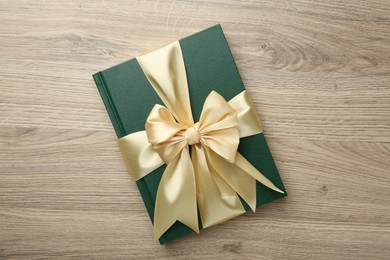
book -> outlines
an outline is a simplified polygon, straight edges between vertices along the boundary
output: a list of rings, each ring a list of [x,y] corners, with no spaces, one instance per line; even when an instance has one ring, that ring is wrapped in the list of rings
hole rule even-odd
[[[210,91],[215,90],[227,100],[229,100],[244,90],[245,88],[220,25],[217,25],[179,40],[186,68],[191,107],[195,123],[199,120],[203,104]],[[110,118],[118,139],[132,133],[145,130],[146,119],[155,104],[163,105],[162,101],[151,86],[135,58],[92,75]],[[285,192],[283,184],[267,144],[264,134],[260,133],[249,137],[241,138],[238,150],[245,158],[279,188]],[[151,219],[153,222],[156,196],[158,185],[166,165],[163,165],[148,175],[137,181],[136,183]],[[257,182],[256,190],[257,196],[257,207],[288,195],[275,192]],[[178,238],[194,231],[177,221],[159,240],[162,245]],[[249,211],[249,206],[242,200],[245,209]]]

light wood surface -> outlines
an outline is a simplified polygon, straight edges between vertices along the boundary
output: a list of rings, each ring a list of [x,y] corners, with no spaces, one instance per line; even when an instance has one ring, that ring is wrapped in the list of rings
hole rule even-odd
[[[390,259],[390,1],[332,1],[215,1],[13,1],[2,0],[0,4],[0,259],[78,258],[83,259],[177,258],[230,259]],[[289,194],[287,198],[274,202],[226,223],[205,230],[199,235],[190,235],[162,247],[153,240],[151,224],[136,186],[127,173],[116,144],[116,137],[91,75],[147,51],[216,24],[221,23],[244,81],[264,122],[265,134]]]

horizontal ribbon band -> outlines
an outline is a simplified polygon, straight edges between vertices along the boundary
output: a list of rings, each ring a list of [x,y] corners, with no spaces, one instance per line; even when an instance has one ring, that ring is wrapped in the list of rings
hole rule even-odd
[[[237,151],[240,138],[262,133],[262,125],[249,95],[246,91],[241,92],[228,102],[214,90],[209,94],[205,101],[199,122],[194,123],[191,110],[185,67],[179,42],[175,42],[167,46],[137,58],[138,62],[150,83],[165,105],[155,105],[147,118],[144,131],[133,133],[118,140],[118,144],[131,176],[135,180],[139,180],[162,165],[167,164],[158,187],[155,207],[154,222],[154,235],[156,240],[167,231],[176,221],[180,221],[196,232],[199,232],[198,219],[198,207],[203,228],[218,224],[245,212],[240,196],[254,212],[256,205],[256,181],[277,192],[283,193],[241,155]]]

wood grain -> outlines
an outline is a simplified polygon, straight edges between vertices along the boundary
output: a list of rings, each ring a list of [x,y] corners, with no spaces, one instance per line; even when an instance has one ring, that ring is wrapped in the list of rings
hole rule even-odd
[[[158,259],[179,258],[212,259],[389,259],[390,252],[390,1],[309,1],[303,0],[281,1],[97,1],[10,1],[0,1],[0,259],[74,258],[79,259]],[[264,122],[265,134],[289,194],[287,198],[259,208],[258,212],[246,214],[231,221],[203,231],[201,235],[190,235],[163,247],[152,240],[152,227],[135,184],[131,180],[120,157],[114,132],[91,75],[96,72],[210,26],[221,23],[244,81]]]

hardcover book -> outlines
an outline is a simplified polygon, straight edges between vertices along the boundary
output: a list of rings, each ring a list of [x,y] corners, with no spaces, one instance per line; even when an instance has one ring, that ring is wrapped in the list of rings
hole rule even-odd
[[[217,25],[179,40],[181,50],[186,70],[190,103],[194,121],[198,123],[206,97],[212,91],[216,91],[226,100],[230,100],[246,89],[245,88],[220,25]],[[135,58],[92,75],[94,79],[110,118],[118,139],[135,132],[145,130],[145,124],[150,112],[156,104],[165,105],[162,100],[153,88],[136,58]],[[239,142],[238,152],[277,187],[284,191],[284,194],[276,192],[256,181],[256,207],[286,196],[286,192],[263,133],[250,136],[241,138]],[[153,222],[157,192],[160,181],[166,167],[164,164],[136,182],[145,205],[151,219]],[[177,220],[159,239],[160,243],[164,244],[194,231]],[[247,203],[240,198],[246,211],[250,209]],[[200,229],[202,224],[199,217]]]

